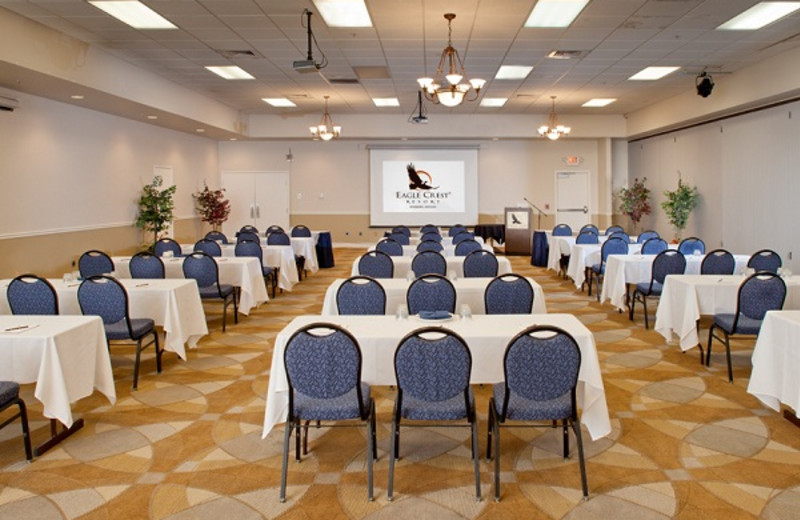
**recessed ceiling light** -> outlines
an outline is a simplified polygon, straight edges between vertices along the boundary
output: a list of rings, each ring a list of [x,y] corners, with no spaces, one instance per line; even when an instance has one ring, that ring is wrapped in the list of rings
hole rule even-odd
[[[679,69],[681,67],[669,66],[654,66],[652,67],[648,67],[630,77],[629,80],[657,80]]]
[[[313,0],[314,4],[327,25],[330,27],[372,27],[372,22],[365,4],[364,0]]]
[[[114,1],[90,1],[89,3],[126,24],[137,29],[178,29],[175,25],[145,5],[136,0],[116,0]]]
[[[154,115],[149,115],[148,114],[147,119],[151,120],[155,120],[158,119],[158,116]]]
[[[480,101],[480,106],[485,107],[500,107],[504,106],[508,98],[493,98],[485,97]]]
[[[237,141],[238,139],[234,137],[230,138],[229,137],[229,141]]]
[[[400,106],[398,98],[372,98],[374,104],[378,107],[395,107]]]
[[[800,9],[800,2],[781,2],[769,1],[759,3],[744,11],[716,28],[720,30],[757,30],[799,9]]]
[[[252,75],[237,66],[206,66],[205,68],[223,78],[228,80],[232,80],[255,79]]]
[[[616,98],[595,98],[589,100],[582,105],[584,107],[604,107],[616,101]]]
[[[525,79],[533,69],[533,66],[513,65],[502,65],[494,78],[499,80],[508,79],[516,80],[521,79]]]
[[[525,27],[538,27],[543,28],[564,27],[568,27],[586,6],[589,0],[539,0],[525,23]]]
[[[84,99],[84,96],[82,95],[71,95],[70,98],[76,100],[80,100]]]
[[[197,128],[196,131],[198,133],[204,133],[205,131],[205,129],[201,128]]]
[[[275,107],[296,107],[296,104],[287,98],[262,98],[263,101]]]

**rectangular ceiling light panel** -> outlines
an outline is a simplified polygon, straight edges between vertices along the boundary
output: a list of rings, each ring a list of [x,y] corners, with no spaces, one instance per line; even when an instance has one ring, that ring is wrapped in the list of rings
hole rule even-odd
[[[205,68],[223,78],[229,80],[234,80],[255,79],[253,76],[244,70],[237,66],[206,66]]]
[[[778,20],[792,13],[800,8],[800,2],[761,2],[724,23],[716,28],[722,30],[757,30]]]
[[[327,25],[330,27],[372,27],[372,22],[365,4],[364,0],[313,0],[314,4]]]
[[[669,66],[655,66],[651,67],[648,67],[630,77],[629,80],[638,80],[647,81],[658,80],[679,69],[681,67]]]
[[[589,0],[539,0],[525,23],[525,27],[553,28],[562,27],[568,27],[580,13],[584,8],[588,4]]]
[[[616,101],[616,98],[595,98],[591,99],[583,104],[582,107],[604,107]]]
[[[494,78],[498,80],[514,80],[525,79],[533,69],[533,66],[511,65],[502,65]]]
[[[136,0],[127,0],[121,1],[90,1],[89,3],[130,26],[137,29],[178,29],[175,25],[145,5]]]
[[[286,98],[262,98],[263,101],[274,107],[296,107],[296,104],[290,100]]]

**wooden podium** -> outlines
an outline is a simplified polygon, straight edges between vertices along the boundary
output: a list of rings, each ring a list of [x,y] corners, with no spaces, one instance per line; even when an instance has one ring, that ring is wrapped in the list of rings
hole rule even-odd
[[[525,255],[530,256],[532,249],[532,235],[533,231],[532,222],[532,212],[531,208],[517,207],[509,207],[505,209],[505,233],[506,237],[505,248],[506,255]]]

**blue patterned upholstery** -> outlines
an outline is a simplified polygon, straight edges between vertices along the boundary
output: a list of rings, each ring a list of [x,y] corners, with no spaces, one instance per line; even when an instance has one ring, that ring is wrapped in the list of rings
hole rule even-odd
[[[589,230],[585,230],[580,232],[576,239],[576,244],[599,244],[599,239],[597,234]]]
[[[781,266],[782,268],[782,260],[779,254],[773,250],[763,249],[753,254],[748,260],[747,267],[754,269],[756,272],[765,271],[776,273]]]
[[[736,334],[751,335],[758,335],[764,316],[770,310],[779,310],[783,308],[787,290],[785,283],[781,277],[774,273],[765,271],[754,274],[743,281],[739,288],[737,299],[737,308],[735,314],[723,313],[715,315],[709,331],[709,339],[705,359],[707,367],[710,363],[712,342],[715,338],[725,344],[728,369],[729,381],[733,382],[731,355],[729,337]],[[721,332],[722,336],[714,335],[715,330]]]
[[[447,273],[447,263],[444,256],[434,251],[424,251],[422,252],[418,252],[413,258],[411,264],[411,268],[417,278],[427,274],[437,274],[445,276]]]
[[[465,230],[465,231],[460,232],[452,237],[452,242],[454,246],[466,240],[475,240],[475,235]]]
[[[359,259],[358,268],[359,274],[376,278],[392,278],[394,271],[394,265],[391,257],[387,254],[381,251],[372,250],[367,252]]]
[[[610,238],[619,238],[623,240],[627,243],[631,243],[630,238],[628,234],[623,231],[616,231],[610,235]]]
[[[366,276],[353,276],[344,281],[337,290],[336,297],[337,308],[340,315],[384,315],[386,312],[386,296],[385,291],[381,284],[373,278]]]
[[[308,227],[304,225],[297,225],[292,228],[291,233],[291,237],[311,237],[312,233]]]
[[[251,233],[255,233],[258,237],[259,231],[255,226],[251,225],[245,225],[240,228],[239,233],[247,232]]]
[[[644,312],[646,329],[649,328],[649,319],[647,309],[647,296],[660,296],[666,276],[672,274],[684,274],[686,267],[686,260],[683,254],[676,250],[672,249],[666,249],[657,255],[653,261],[651,268],[651,278],[649,282],[638,283],[631,298],[629,309],[629,319],[633,320],[635,309],[635,304],[637,300],[642,302]]]
[[[398,233],[402,234],[407,237],[410,237],[411,233],[409,228],[406,226],[400,225],[402,226],[397,226],[393,227],[391,232],[394,233]]]
[[[595,225],[591,224],[586,224],[580,228],[579,233],[588,232],[593,233],[596,235],[600,234],[598,229]]]
[[[692,255],[695,251],[699,251],[701,255],[705,253],[705,246],[704,242],[700,239],[696,237],[690,237],[683,240],[679,243],[678,250],[685,255]]]
[[[435,232],[433,233],[439,234],[440,232],[438,227],[432,224],[426,224],[420,228],[420,232],[421,234],[425,234],[431,232]]]
[[[471,252],[466,255],[463,264],[464,277],[493,277],[497,276],[498,270],[498,262],[496,257],[493,253],[483,249],[479,249]]]
[[[470,253],[475,251],[483,249],[480,243],[473,239],[465,239],[458,243],[455,247],[455,256],[465,256]]]
[[[91,250],[83,253],[79,259],[78,265],[81,277],[85,279],[97,275],[112,273],[114,270],[114,264],[110,257],[104,252],[96,250]]]
[[[211,231],[206,234],[204,238],[209,240],[216,241],[220,241],[224,244],[228,244],[227,236],[223,233],[218,231]]]
[[[438,252],[442,252],[444,248],[443,247],[440,242],[433,240],[426,240],[421,241],[416,248],[417,252],[431,251]]]
[[[624,228],[618,225],[610,225],[606,230],[604,234],[608,236],[612,235],[615,232],[624,232]]]
[[[572,231],[569,225],[561,223],[555,226],[552,232],[552,236],[572,236]]]
[[[424,241],[429,240],[437,242],[442,242],[443,239],[441,235],[437,232],[427,232],[422,234],[420,240],[420,241]]]
[[[403,251],[402,244],[392,239],[384,238],[378,242],[376,246],[376,250],[383,252],[390,256],[403,256]]]
[[[15,405],[18,406],[19,411],[10,417],[6,416],[4,421],[0,426],[2,428],[10,424],[15,418],[20,418],[21,425],[22,429],[24,446],[26,454],[26,458],[29,462],[33,460],[33,455],[27,413],[27,409],[25,403],[19,396],[19,383],[11,381],[0,381],[0,412],[4,412],[8,408]]]
[[[392,232],[388,235],[388,239],[393,240],[403,245],[409,245],[410,241],[409,237],[403,233]]]
[[[254,232],[250,231],[240,231],[237,235],[237,242],[250,241],[260,243],[260,238],[258,234]]]
[[[133,389],[137,390],[141,351],[151,344],[155,344],[157,372],[161,373],[161,358],[162,352],[159,346],[159,340],[154,321],[148,318],[131,318],[129,314],[128,296],[124,287],[114,278],[104,275],[97,275],[84,280],[78,288],[78,300],[81,311],[84,315],[95,315],[100,316],[103,322],[107,340],[132,340],[137,342],[136,355],[133,379]],[[153,340],[143,345],[143,339],[152,334]]]
[[[238,305],[236,291],[232,285],[219,283],[218,266],[214,258],[199,250],[184,258],[183,265],[184,278],[195,279],[199,289],[199,293],[202,299],[221,299],[223,304],[223,312],[222,329],[225,333],[226,327],[227,308],[231,303],[234,308],[234,323],[238,323]]]
[[[439,275],[425,275],[418,278],[411,283],[407,292],[407,306],[409,314],[413,315],[417,314],[421,311],[443,311],[455,313],[456,291],[452,283],[446,277]]]
[[[373,483],[372,468],[375,446],[375,421],[374,406],[369,385],[361,382],[361,372],[362,356],[356,339],[344,329],[336,325],[324,323],[313,323],[298,330],[289,338],[284,353],[284,364],[289,385],[289,405],[284,436],[280,497],[281,502],[285,501],[288,465],[289,442],[292,431],[296,431],[296,460],[300,461],[300,441],[302,434],[301,421],[306,420],[305,451],[307,453],[308,421],[339,421],[358,418],[360,424],[366,424],[367,434],[368,497],[372,501]]]
[[[206,239],[202,239],[195,243],[194,247],[194,251],[200,251],[205,253],[213,257],[221,257],[222,253],[221,248],[219,244],[211,240]]]
[[[174,240],[170,238],[162,238],[157,241],[154,246],[154,253],[156,256],[163,257],[165,252],[171,251],[174,257],[178,257],[182,256],[182,252],[180,244]]]
[[[262,275],[265,281],[272,291],[272,296],[274,299],[278,280],[278,272],[279,268],[263,265],[263,251],[257,238],[256,240],[243,240],[238,242],[235,247],[234,252],[235,256],[240,257],[254,257],[258,259],[259,263],[262,267]]]
[[[265,232],[265,234],[267,237],[271,234],[276,233],[285,233],[285,231],[281,226],[277,225],[270,225]]]
[[[453,226],[448,230],[448,235],[449,237],[453,237],[459,233],[467,231],[467,228],[462,225],[458,224],[457,224]]]
[[[24,274],[14,278],[8,285],[6,295],[12,314],[31,315],[59,315],[58,298],[57,293],[52,285],[45,279],[32,274]]]
[[[653,230],[646,230],[639,234],[637,238],[637,242],[642,244],[651,239],[656,238],[660,238],[659,234]]]
[[[472,451],[477,499],[481,497],[477,442],[477,421],[474,398],[470,383],[472,357],[466,342],[454,332],[436,327],[426,327],[412,332],[401,340],[395,352],[394,363],[397,388],[392,424],[392,434],[388,495],[390,501],[393,493],[394,461],[399,455],[400,426],[403,419],[422,421],[450,421],[466,419],[472,433]]]
[[[601,245],[601,259],[600,263],[590,266],[587,270],[588,293],[591,297],[592,285],[593,280],[596,280],[597,292],[597,299],[599,302],[600,296],[601,279],[604,274],[606,262],[609,255],[614,254],[628,254],[628,249],[629,245],[627,241],[617,236],[611,236]]]
[[[571,426],[576,437],[584,498],[588,497],[588,490],[582,441],[575,394],[581,362],[581,352],[574,338],[564,330],[548,326],[532,326],[516,335],[507,346],[504,361],[505,381],[494,385],[489,405],[489,426],[487,458],[491,458],[492,440],[494,436],[495,460],[494,484],[496,501],[500,496],[500,428],[510,421],[546,421],[542,424],[531,424],[531,426],[552,427],[554,421],[563,421],[563,443],[564,459],[568,457],[569,444],[566,429]]]
[[[704,258],[701,264],[700,274],[729,275],[734,274],[735,268],[735,258],[729,251],[722,249],[717,249],[708,253]]]
[[[486,314],[528,314],[532,312],[534,293],[533,287],[527,279],[517,274],[509,273],[494,278],[487,286],[484,295]]]
[[[267,234],[267,245],[291,245],[291,240],[289,236],[285,232],[281,231],[275,231]]]
[[[132,278],[155,279],[161,279],[165,278],[165,268],[163,262],[159,257],[147,252],[139,252],[132,257],[129,263],[129,268]]]
[[[654,238],[647,239],[642,245],[640,252],[644,255],[656,255],[665,250],[668,249],[668,245],[666,241],[658,237],[652,237]]]

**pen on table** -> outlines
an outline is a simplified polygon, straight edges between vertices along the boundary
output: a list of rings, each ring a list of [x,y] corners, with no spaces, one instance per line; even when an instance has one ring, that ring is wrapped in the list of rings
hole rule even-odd
[[[30,326],[28,325],[20,325],[22,326],[17,326],[4,329],[4,332],[8,332],[13,331],[26,329]]]
[[[145,287],[149,285],[148,283],[144,283],[140,284],[138,284],[134,287]]]

